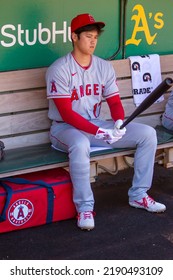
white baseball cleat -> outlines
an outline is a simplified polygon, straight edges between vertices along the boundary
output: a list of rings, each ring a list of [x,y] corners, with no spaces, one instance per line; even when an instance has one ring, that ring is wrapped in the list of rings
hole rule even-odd
[[[157,202],[149,196],[148,195],[146,196],[140,200],[139,201],[133,200],[135,201],[129,201],[129,205],[133,207],[144,209],[150,212],[151,212],[155,213],[154,212],[158,213],[163,212],[166,210],[166,206],[163,204]]]
[[[95,213],[92,211],[84,211],[86,212],[82,212],[78,213],[77,220],[78,218],[77,222],[77,226],[83,230],[92,230],[95,226],[94,219]]]

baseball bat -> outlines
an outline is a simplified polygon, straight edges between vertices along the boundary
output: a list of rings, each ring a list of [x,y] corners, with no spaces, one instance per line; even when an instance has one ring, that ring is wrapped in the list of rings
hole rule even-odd
[[[150,95],[148,95],[145,99],[137,108],[124,122],[121,126],[120,129],[122,129],[123,128],[137,116],[147,109],[148,108],[159,98],[163,95],[165,91],[167,91],[171,86],[172,88],[173,83],[173,79],[168,77],[169,78],[166,78],[152,91]]]

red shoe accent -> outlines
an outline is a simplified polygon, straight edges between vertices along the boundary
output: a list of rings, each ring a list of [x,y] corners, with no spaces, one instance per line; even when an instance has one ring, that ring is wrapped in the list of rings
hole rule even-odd
[[[141,202],[135,200],[135,204],[136,202],[137,204],[142,206],[146,208],[148,208],[148,203],[147,198],[149,199],[151,203],[155,204],[154,198],[153,200],[150,196],[146,196],[148,197],[145,197],[141,200],[143,201]]]

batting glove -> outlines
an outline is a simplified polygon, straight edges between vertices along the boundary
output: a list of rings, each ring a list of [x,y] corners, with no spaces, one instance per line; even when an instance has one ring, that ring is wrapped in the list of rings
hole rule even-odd
[[[111,144],[117,141],[123,137],[120,135],[114,135],[114,130],[112,129],[107,129],[99,128],[95,136],[96,139],[103,140],[108,143]]]
[[[126,133],[126,129],[125,127],[121,129],[120,128],[123,123],[124,122],[120,119],[116,121],[114,126],[113,133],[113,137],[112,139],[107,141],[109,144],[112,144],[122,138],[122,136]]]
[[[126,128],[125,127],[121,129],[120,128],[123,123],[124,122],[120,119],[116,121],[114,126],[113,133],[113,134],[115,137],[120,136],[122,137],[126,132]]]

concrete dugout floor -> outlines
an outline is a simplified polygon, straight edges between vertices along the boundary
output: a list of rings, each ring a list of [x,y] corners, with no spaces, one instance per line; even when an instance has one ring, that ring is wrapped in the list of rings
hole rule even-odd
[[[132,179],[133,169],[121,171],[115,176],[107,174],[101,174],[93,185],[93,189],[96,201],[95,206],[96,215],[95,219],[96,227],[93,231],[87,232],[83,232],[76,227],[76,220],[74,219],[54,223],[33,228],[0,234],[0,260],[42,260],[46,259],[51,260],[92,260],[144,260],[173,260],[173,169],[166,169],[161,166],[156,165],[153,180],[153,186],[149,194],[157,200],[167,205],[166,213],[159,214],[153,214],[141,209],[136,209],[129,206],[127,193]]]

